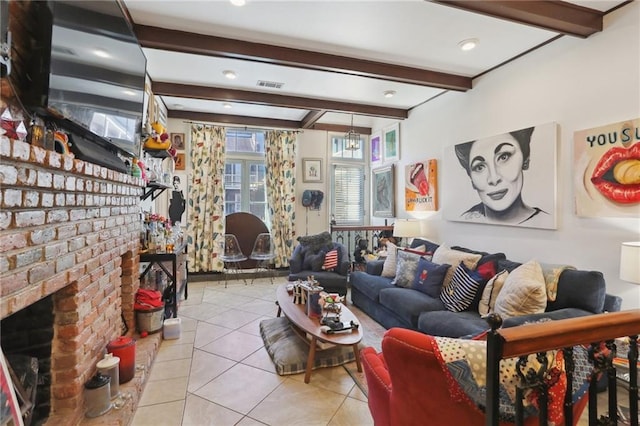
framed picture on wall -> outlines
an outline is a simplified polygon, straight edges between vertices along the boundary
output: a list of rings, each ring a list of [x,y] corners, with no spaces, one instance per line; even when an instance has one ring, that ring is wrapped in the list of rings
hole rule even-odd
[[[185,134],[183,133],[171,133],[170,135],[171,143],[171,147],[177,150],[184,150],[185,148]]]
[[[396,123],[384,129],[382,142],[383,148],[383,159],[385,162],[394,161],[398,161],[400,158],[399,150],[400,146],[399,123]]]
[[[185,170],[186,163],[185,154],[183,153],[178,153],[175,158],[175,170]]]
[[[322,159],[316,158],[307,158],[302,160],[303,170],[303,182],[313,182],[322,183]]]
[[[557,143],[558,127],[556,123],[552,122],[519,129],[511,129],[506,132],[446,147],[444,153],[443,195],[447,197],[443,207],[444,218],[448,220],[498,225],[544,229],[557,229]]]
[[[372,196],[372,211],[374,217],[386,217],[384,218],[394,217],[395,193],[395,186],[394,165],[389,165],[387,166],[372,170],[372,188],[371,192]]]
[[[373,132],[370,138],[371,158],[371,163],[378,163],[382,161],[382,137],[380,131],[375,131],[377,132]]]

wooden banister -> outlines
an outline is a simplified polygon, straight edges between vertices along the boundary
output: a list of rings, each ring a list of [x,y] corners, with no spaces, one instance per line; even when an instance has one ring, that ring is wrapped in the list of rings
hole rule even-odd
[[[609,340],[619,337],[640,334],[640,309],[599,314],[567,319],[530,324],[523,326],[499,329],[498,333],[502,338],[502,358],[508,358],[532,353],[549,351],[554,349]]]

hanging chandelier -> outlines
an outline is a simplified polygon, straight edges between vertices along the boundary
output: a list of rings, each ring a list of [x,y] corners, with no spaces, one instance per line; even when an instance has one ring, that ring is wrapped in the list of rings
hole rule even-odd
[[[360,134],[355,131],[353,124],[353,113],[351,119],[351,127],[349,131],[345,135],[344,140],[345,150],[356,151],[360,149]]]

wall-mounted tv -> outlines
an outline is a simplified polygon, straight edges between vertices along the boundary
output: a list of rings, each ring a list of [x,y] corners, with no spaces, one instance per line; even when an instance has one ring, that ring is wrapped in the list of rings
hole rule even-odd
[[[143,113],[146,60],[121,2],[116,0],[98,1],[56,1],[32,2],[33,12],[32,48],[27,68],[29,85],[25,89],[23,103],[30,109],[71,132],[80,156],[100,158],[82,158],[101,164],[101,149],[130,156],[139,156]],[[98,145],[87,149],[87,144]]]

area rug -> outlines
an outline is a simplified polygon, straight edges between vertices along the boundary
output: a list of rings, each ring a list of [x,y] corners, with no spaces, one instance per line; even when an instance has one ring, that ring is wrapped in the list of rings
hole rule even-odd
[[[280,375],[289,375],[305,372],[309,347],[309,343],[294,331],[288,319],[284,317],[280,317],[260,321],[260,332],[266,348],[276,368],[276,372]],[[312,369],[337,366],[349,363],[356,359],[351,346],[334,346],[330,348],[316,351],[315,360]]]

